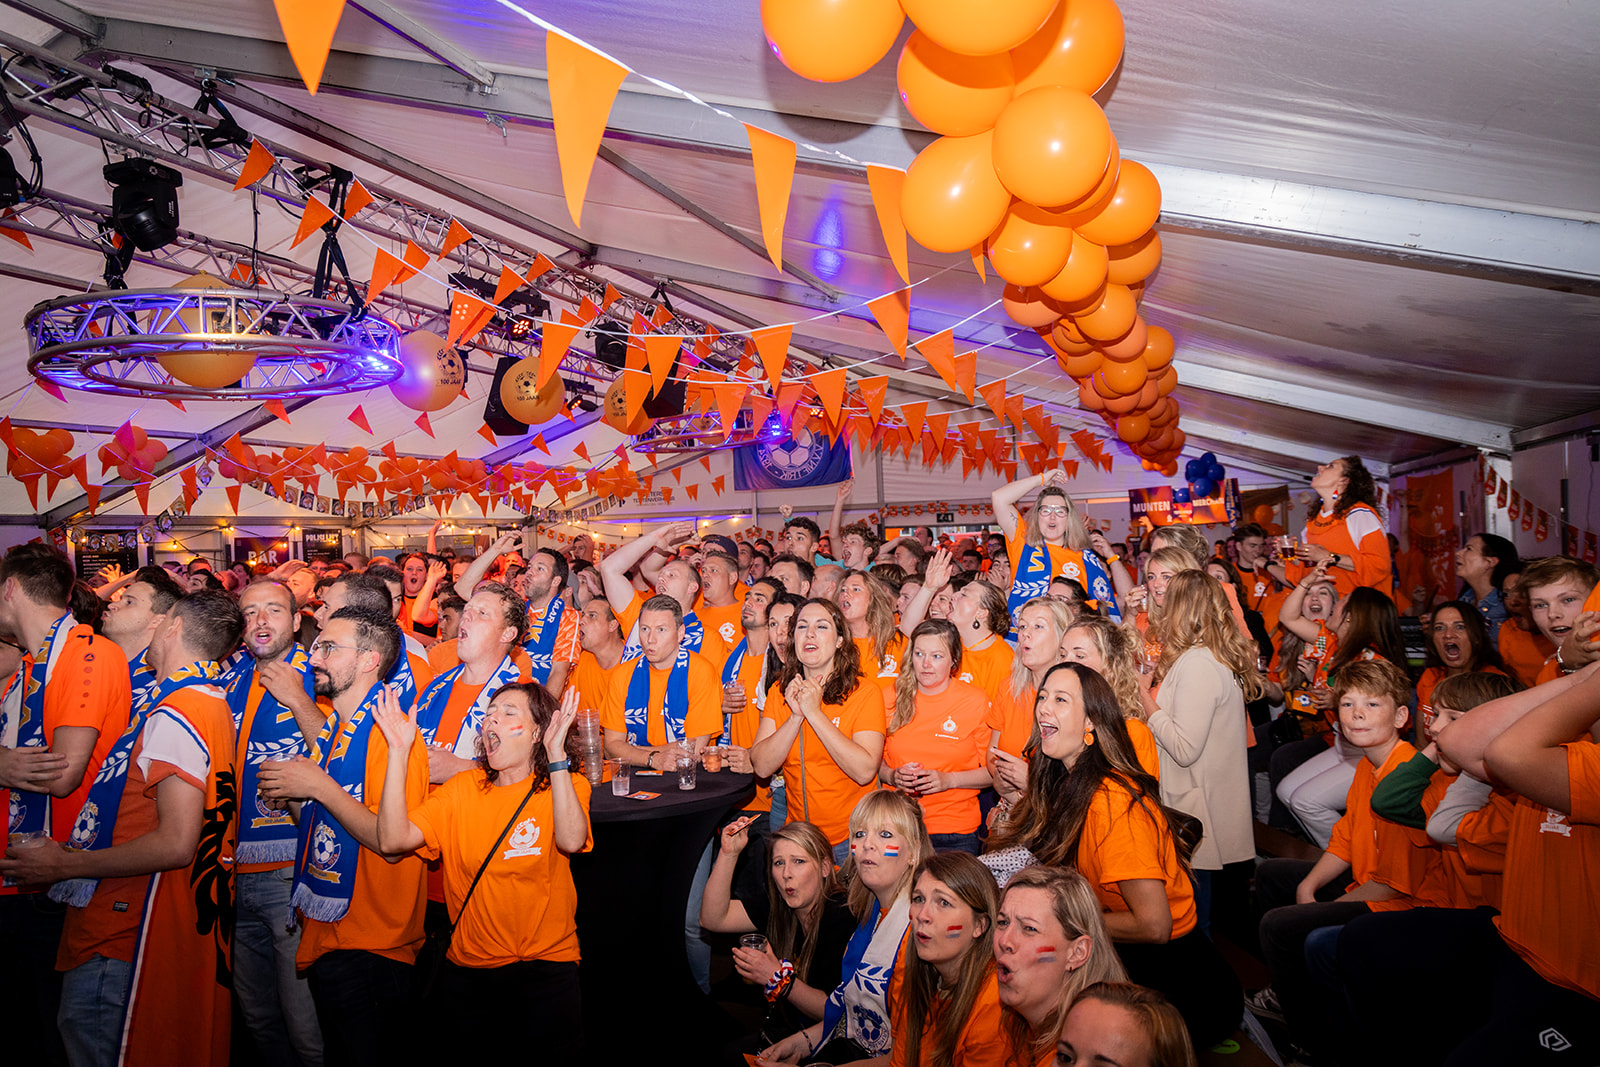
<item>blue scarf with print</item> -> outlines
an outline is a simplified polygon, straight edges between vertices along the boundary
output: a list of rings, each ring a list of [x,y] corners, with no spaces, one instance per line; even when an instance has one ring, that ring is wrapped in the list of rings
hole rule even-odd
[[[624,721],[629,742],[636,746],[649,748],[652,744],[648,737],[648,724],[650,693],[650,663],[641,655],[634,663],[629,681],[624,712]],[[666,684],[662,715],[665,723],[667,744],[683,740],[688,702],[688,652],[681,646],[675,655]]]
[[[293,713],[263,687],[257,707],[249,708],[249,697],[259,664],[252,656],[228,674],[224,683],[237,735],[244,740],[244,762],[238,769],[240,799],[236,856],[238,864],[292,863],[296,855],[297,828],[288,812],[267,806],[258,795],[259,768],[265,761],[304,756],[309,751]],[[307,652],[296,645],[291,654],[288,664],[300,674],[306,695],[314,697],[314,682]]]
[[[9,718],[14,714],[17,718],[15,749],[46,748],[50,741],[45,735],[44,712],[46,688],[55,666],[77,624],[70,611],[55,622],[40,649],[25,659],[0,699],[0,736],[4,736],[10,728]],[[52,823],[51,812],[52,797],[49,793],[10,789],[8,833],[50,833]]]
[[[564,598],[557,594],[541,613],[536,623],[530,610],[527,637],[522,647],[530,658],[532,679],[542,685],[547,685],[553,665],[553,656],[566,606]]]
[[[290,903],[310,920],[334,923],[346,914],[352,896],[361,844],[319,804],[308,800],[300,812],[296,873]],[[375,683],[356,712],[344,721],[337,714],[329,718],[312,749],[312,756],[346,793],[358,802],[365,803],[367,750],[374,724],[372,713],[385,686]]]
[[[448,745],[458,756],[469,759],[476,758],[476,743],[486,710],[495,693],[503,686],[518,681],[520,672],[509,656],[505,656],[492,676],[481,689],[455,737],[440,741],[436,737],[455,682],[465,670],[466,664],[461,664],[435,679],[417,701],[417,722],[424,742],[431,745],[441,743]]]

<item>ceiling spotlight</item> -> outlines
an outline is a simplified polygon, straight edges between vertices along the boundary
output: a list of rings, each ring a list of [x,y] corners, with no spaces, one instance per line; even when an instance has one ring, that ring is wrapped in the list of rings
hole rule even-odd
[[[115,230],[140,251],[152,251],[162,248],[176,238],[179,224],[177,189],[183,182],[182,175],[176,170],[143,158],[132,158],[104,167],[104,179],[114,187],[112,206],[112,223]]]
[[[511,315],[507,333],[508,338],[513,341],[527,341],[534,335],[535,320],[524,315]]]

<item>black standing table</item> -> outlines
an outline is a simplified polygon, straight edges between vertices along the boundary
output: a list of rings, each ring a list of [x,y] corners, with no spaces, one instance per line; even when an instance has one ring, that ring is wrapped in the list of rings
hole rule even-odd
[[[684,914],[698,859],[724,817],[742,808],[754,795],[754,776],[700,769],[694,791],[679,791],[676,773],[652,775],[632,771],[630,792],[659,792],[658,798],[641,801],[613,795],[609,781],[592,790],[589,813],[594,841],[593,851],[570,857],[577,898],[576,920],[582,958],[580,967],[586,1040],[590,1052],[623,1047],[619,1042],[638,1041],[643,1049],[663,1033],[661,1026],[713,1025],[718,1010],[696,985],[689,970],[684,943]]]

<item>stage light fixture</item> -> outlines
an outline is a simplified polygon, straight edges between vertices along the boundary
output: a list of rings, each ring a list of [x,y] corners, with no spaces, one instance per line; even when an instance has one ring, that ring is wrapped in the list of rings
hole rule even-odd
[[[179,224],[177,189],[183,184],[183,177],[178,171],[147,159],[130,158],[107,166],[103,170],[105,180],[114,187],[112,205],[112,224],[116,232],[141,251],[156,251],[176,239]]]
[[[515,314],[510,317],[510,322],[507,331],[508,338],[513,341],[526,341],[533,336],[536,321],[524,315]]]
[[[0,208],[10,208],[21,202],[23,198],[22,180],[8,151],[0,148]]]

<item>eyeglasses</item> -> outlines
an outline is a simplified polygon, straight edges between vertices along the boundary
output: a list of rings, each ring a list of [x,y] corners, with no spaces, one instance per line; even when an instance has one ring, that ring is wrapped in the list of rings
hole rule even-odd
[[[314,657],[328,658],[334,651],[345,649],[360,652],[370,651],[371,649],[360,646],[346,646],[324,640],[315,642],[308,647],[309,654]]]
[[[1042,505],[1038,507],[1038,511],[1041,516],[1052,516],[1063,517],[1068,514],[1068,507],[1057,505]]]

